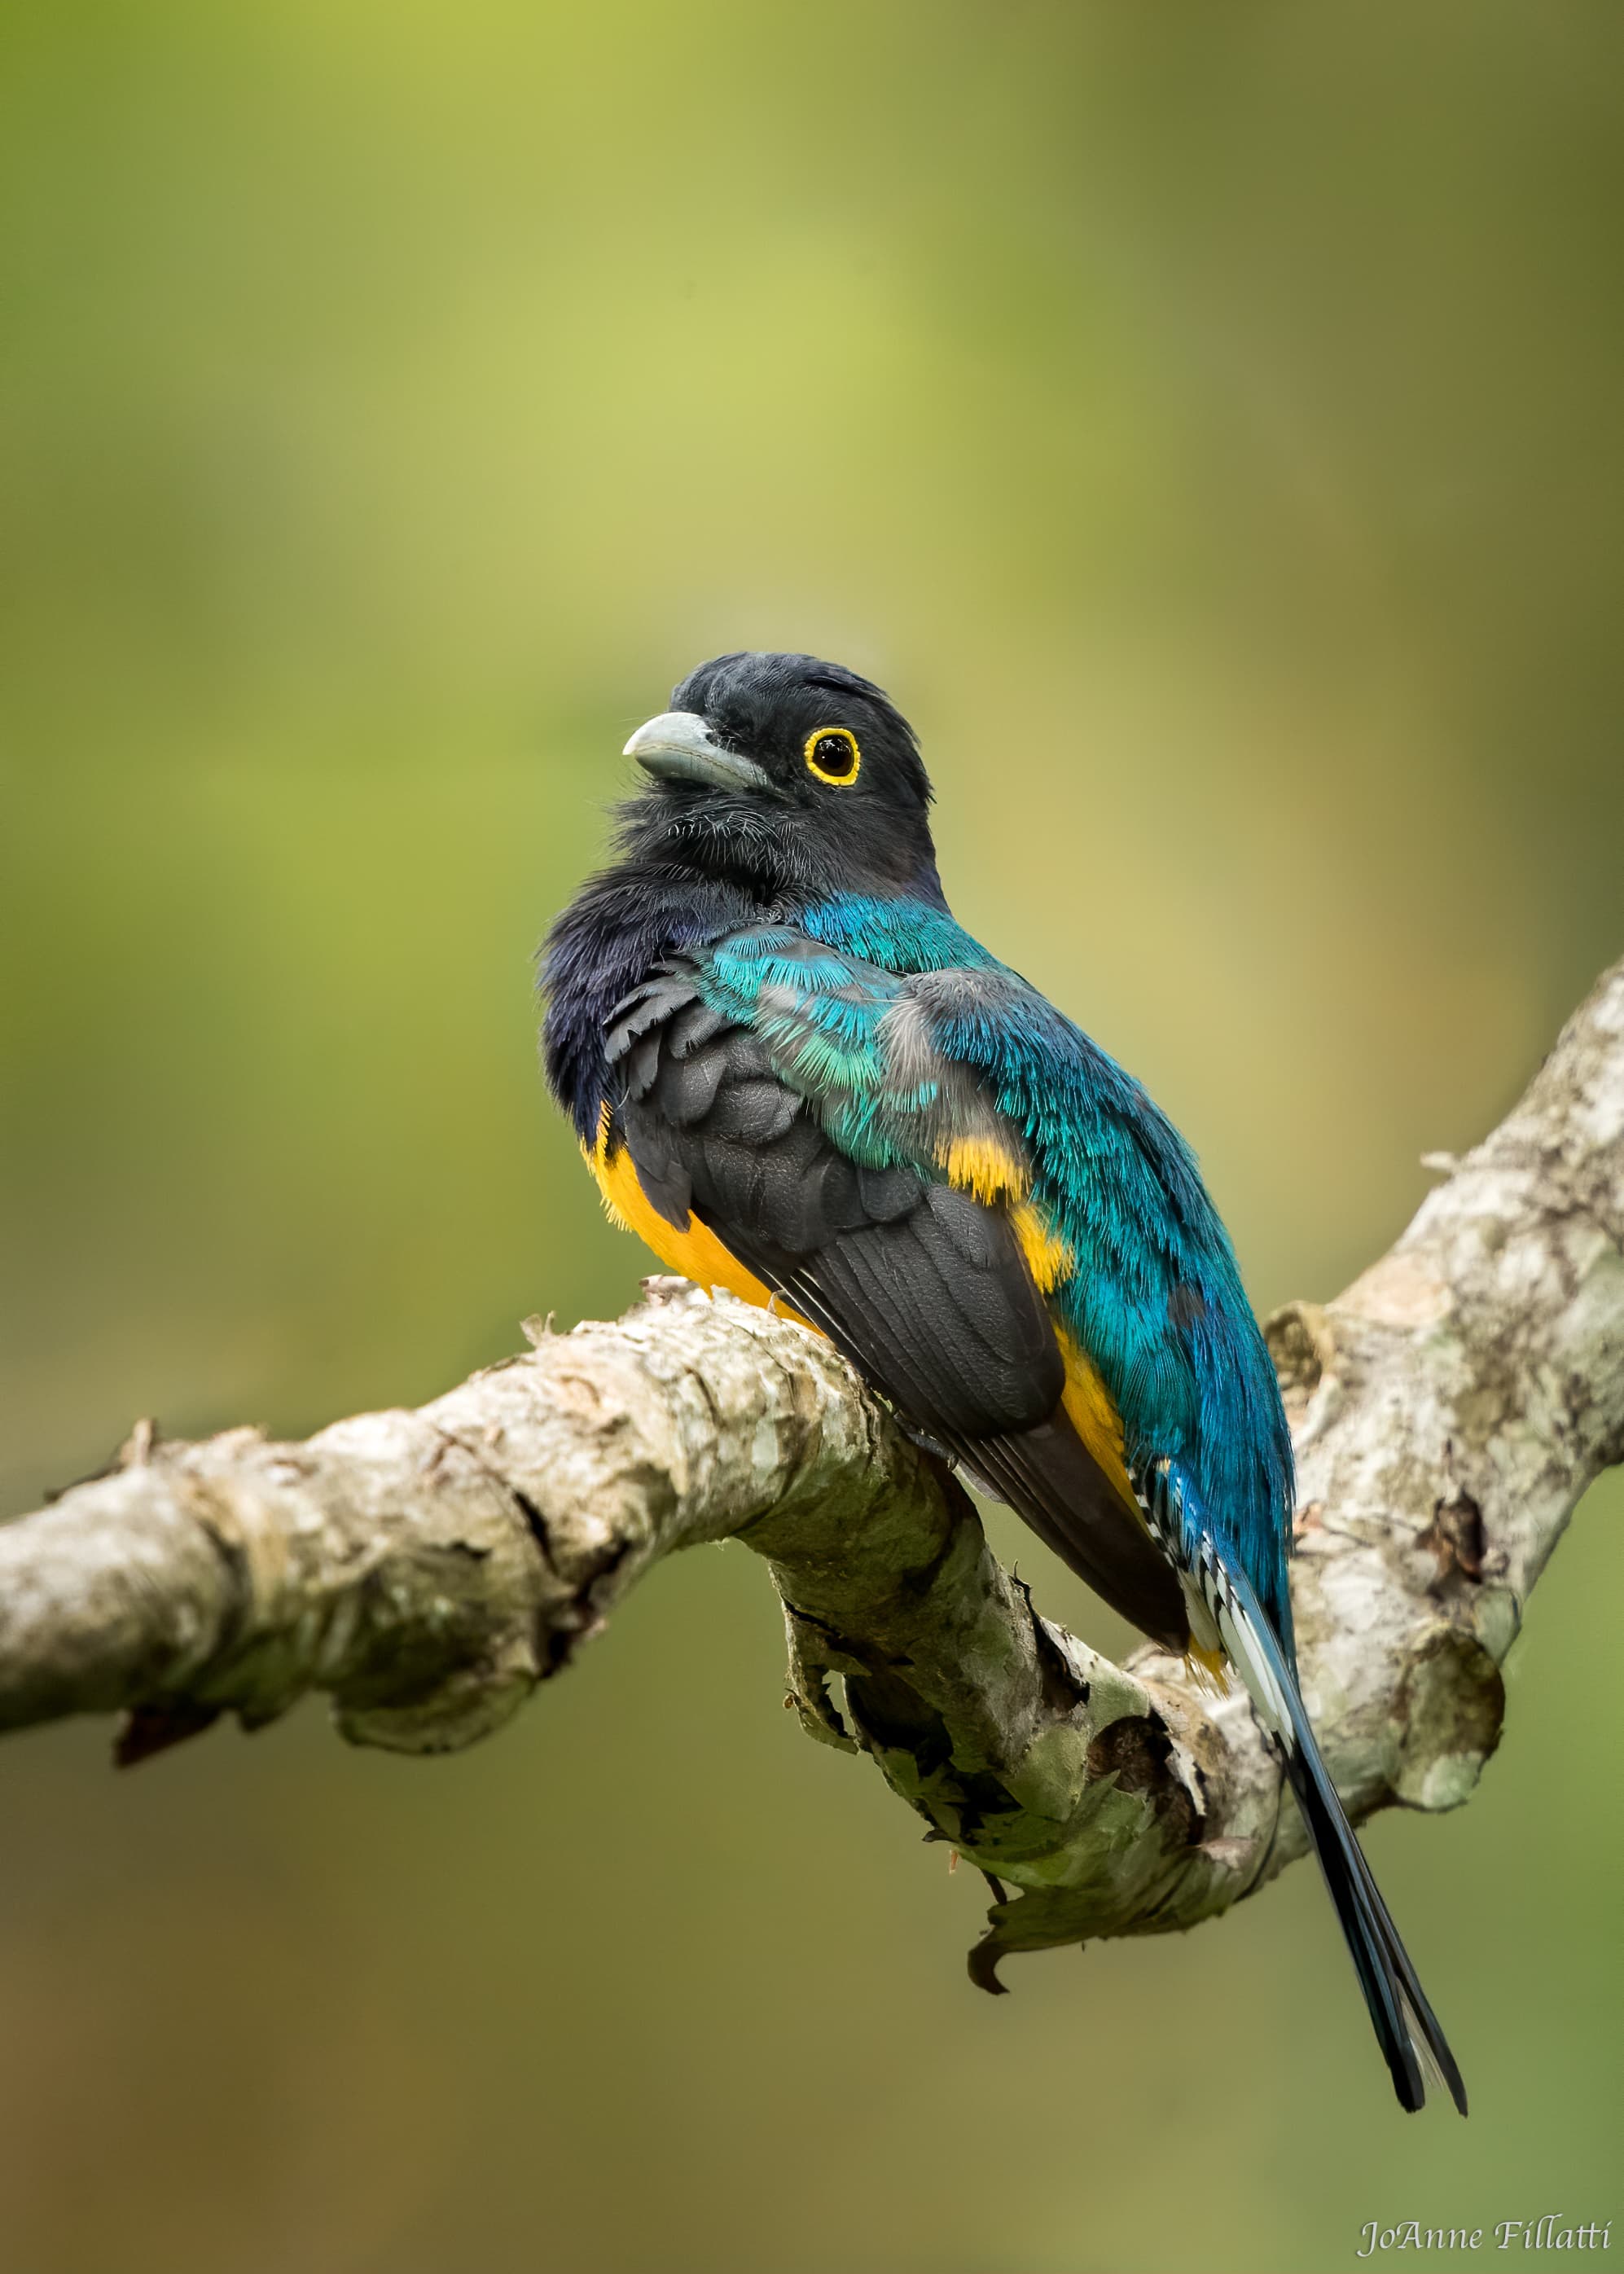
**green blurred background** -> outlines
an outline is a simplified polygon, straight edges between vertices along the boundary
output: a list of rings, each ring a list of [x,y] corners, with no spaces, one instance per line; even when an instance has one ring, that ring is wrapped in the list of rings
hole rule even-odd
[[[738,645],[809,647],[877,675],[919,724],[939,787],[943,862],[959,915],[1139,1072],[1198,1142],[1261,1306],[1339,1287],[1396,1231],[1425,1189],[1419,1154],[1468,1144],[1504,1109],[1623,931],[1622,18],[1563,0],[1108,6],[515,0],[14,0],[0,23],[3,1128],[0,1507],[14,1512],[98,1461],[141,1412],[184,1434],[251,1418],[288,1434],[366,1404],[418,1401],[515,1345],[522,1314],[613,1315],[649,1260],[605,1225],[534,1070],[531,947],[601,845],[624,737],[697,659]],[[658,1574],[571,1675],[486,1748],[431,1765],[344,1751],[313,1706],[252,1742],[225,1731],[118,1779],[99,1726],[11,1741],[0,1754],[0,2263],[9,2274],[710,2274],[1304,2273],[1353,2265],[1362,2223],[1620,2213],[1618,1480],[1586,1506],[1512,1661],[1509,1732],[1473,1806],[1452,1819],[1384,1818],[1369,1842],[1473,2086],[1471,2121],[1396,2113],[1320,1887],[1306,1871],[1195,1937],[1021,1961],[996,2006],[962,1976],[983,1901],[864,1769],[807,1745],[782,1712],[776,1607],[744,1551],[699,1554]],[[1055,1611],[1118,1641],[1034,1543],[999,1530]]]

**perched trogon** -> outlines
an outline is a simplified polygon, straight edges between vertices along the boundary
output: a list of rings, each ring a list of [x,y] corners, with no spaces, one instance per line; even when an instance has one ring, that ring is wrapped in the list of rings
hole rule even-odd
[[[1429,2073],[1465,2108],[1461,2076],[1324,1767],[1297,1685],[1288,1574],[1293,1504],[1292,1449],[1274,1375],[1226,1233],[1183,1139],[1132,1078],[1031,986],[958,926],[943,895],[929,822],[931,789],[913,731],[878,688],[848,670],[799,654],[733,653],[702,665],[626,746],[649,785],[621,813],[617,862],[589,881],[552,930],[544,958],[545,1067],[612,1211],[675,1271],[763,1305],[773,1299],[826,1335],[911,1427],[953,1457],[972,1483],[1004,1500],[1103,1599],[1167,1648],[1237,1673],[1289,1778],[1330,1890],[1400,2102],[1418,2108]]]

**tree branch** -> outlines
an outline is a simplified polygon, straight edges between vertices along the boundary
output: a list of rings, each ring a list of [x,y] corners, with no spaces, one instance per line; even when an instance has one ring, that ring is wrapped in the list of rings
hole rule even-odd
[[[971,1971],[989,1988],[1007,1952],[1185,1925],[1229,1907],[1303,1850],[1303,1834],[1243,1696],[1203,1694],[1179,1663],[1145,1649],[1119,1668],[1035,1614],[1025,1587],[999,1567],[959,1483],[907,1442],[826,1343],[787,1321],[659,1279],[626,1320],[556,1337],[530,1321],[533,1346],[420,1409],[358,1416],[292,1444],[243,1428],[192,1445],[139,1427],[109,1471],[0,1531],[0,1728],[122,1708],[121,1759],[134,1760],[231,1711],[254,1728],[313,1689],[328,1691],[346,1737],[409,1751],[448,1751],[492,1731],[568,1660],[649,1566],[676,1548],[735,1535],[767,1558],[786,1611],[792,1701],[812,1736],[871,1754],[893,1788],[1002,1887]],[[1333,1774],[1356,1817],[1392,1802],[1435,1810],[1463,1801],[1498,1739],[1505,1701],[1499,1670],[1532,1587],[1588,1483],[1624,1455],[1624,962],[1600,982],[1511,1116],[1432,1193],[1396,1246],[1332,1305],[1293,1304],[1267,1323],[1296,1433],[1302,1491],[1294,1591],[1305,1691]],[[845,1677],[844,1719],[828,1685]]]

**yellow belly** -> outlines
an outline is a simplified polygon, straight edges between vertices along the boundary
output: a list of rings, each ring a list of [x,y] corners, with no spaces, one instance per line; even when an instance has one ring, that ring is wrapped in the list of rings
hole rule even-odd
[[[1099,1372],[1086,1354],[1071,1336],[1056,1326],[1056,1332],[1065,1365],[1065,1385],[1062,1402],[1068,1419],[1127,1511],[1143,1526],[1145,1521],[1126,1471],[1124,1454],[1124,1434],[1120,1414]]]
[[[636,1234],[671,1270],[689,1279],[707,1291],[719,1286],[755,1306],[775,1308],[784,1315],[799,1318],[726,1248],[713,1232],[691,1214],[688,1229],[680,1231],[652,1208],[643,1190],[629,1153],[623,1146],[611,1156],[608,1144],[608,1108],[605,1108],[598,1144],[587,1159],[613,1221]]]
[[[1120,1414],[1096,1367],[1070,1335],[1056,1328],[1066,1367],[1066,1384],[1062,1401],[1068,1418],[1127,1511],[1147,1533],[1149,1528],[1128,1477],[1124,1457],[1124,1434]],[[1184,1653],[1187,1671],[1198,1685],[1220,1695],[1228,1693],[1224,1658],[1221,1646],[1201,1642],[1192,1631]],[[1200,1597],[1186,1588],[1193,1628]],[[1210,1617],[1201,1623],[1210,1629]]]

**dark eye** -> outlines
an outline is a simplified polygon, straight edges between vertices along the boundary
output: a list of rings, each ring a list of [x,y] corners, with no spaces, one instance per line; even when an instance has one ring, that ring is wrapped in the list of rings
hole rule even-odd
[[[806,764],[814,776],[831,786],[846,787],[856,781],[861,765],[861,752],[855,735],[845,727],[832,727],[817,729],[808,738],[803,749]]]

